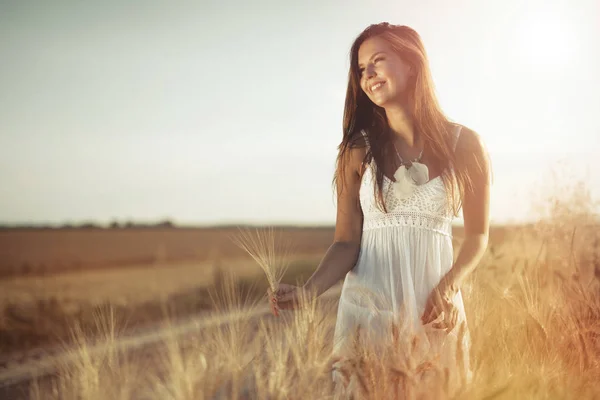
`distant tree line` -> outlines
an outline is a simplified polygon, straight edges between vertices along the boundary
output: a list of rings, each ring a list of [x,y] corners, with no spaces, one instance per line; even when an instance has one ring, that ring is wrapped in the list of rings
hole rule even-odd
[[[121,222],[114,220],[106,225],[88,221],[77,224],[67,223],[60,225],[28,224],[0,225],[0,229],[65,229],[129,229],[152,228],[177,228],[176,224],[167,219],[156,223],[141,223],[133,221],[127,221]]]

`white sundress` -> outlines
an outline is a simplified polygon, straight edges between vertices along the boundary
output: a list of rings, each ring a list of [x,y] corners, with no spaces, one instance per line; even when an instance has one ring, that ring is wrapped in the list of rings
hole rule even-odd
[[[450,390],[460,382],[461,376],[469,381],[472,377],[469,361],[470,340],[461,291],[452,300],[459,311],[459,321],[454,329],[448,332],[423,326],[420,319],[428,296],[444,275],[453,265],[452,231],[451,227],[453,216],[446,198],[446,191],[441,177],[437,177],[415,188],[410,197],[400,200],[394,197],[391,180],[384,176],[383,192],[388,214],[378,208],[373,188],[374,174],[372,168],[366,168],[360,187],[360,203],[363,214],[363,223],[360,253],[356,265],[345,277],[339,302],[334,337],[333,349],[334,355],[339,356],[352,345],[354,330],[360,326],[363,339],[367,335],[370,343],[382,343],[391,336],[389,325],[392,320],[401,323],[403,339],[407,340],[406,346],[411,337],[419,336],[419,346],[410,354],[416,359],[439,354],[439,361],[450,373]],[[462,339],[462,360],[458,361],[456,352],[460,322],[465,323]],[[337,367],[341,363],[335,363],[332,375],[337,391],[343,386]],[[460,132],[460,126],[456,125],[455,136],[455,146]],[[460,365],[464,370],[458,371]]]

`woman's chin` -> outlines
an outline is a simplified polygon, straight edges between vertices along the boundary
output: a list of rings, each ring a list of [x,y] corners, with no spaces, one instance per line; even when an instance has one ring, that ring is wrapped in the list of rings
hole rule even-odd
[[[391,104],[390,99],[386,96],[382,96],[378,98],[373,100],[373,103],[379,107],[384,108],[387,106],[389,106]]]
[[[406,102],[403,96],[399,96],[395,97],[384,95],[386,96],[381,96],[372,100],[373,103],[379,107],[384,108],[386,108],[399,105],[402,106],[407,103]]]

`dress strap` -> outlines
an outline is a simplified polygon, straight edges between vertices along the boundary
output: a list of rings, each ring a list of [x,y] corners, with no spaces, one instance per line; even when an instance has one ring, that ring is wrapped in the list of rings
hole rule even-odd
[[[365,143],[368,149],[370,146],[368,136],[365,130],[363,129],[360,131],[363,136],[363,137],[365,141]]]
[[[457,123],[456,127],[453,132],[453,151],[455,151],[457,146],[457,145],[460,135],[462,128],[462,126],[458,124]]]

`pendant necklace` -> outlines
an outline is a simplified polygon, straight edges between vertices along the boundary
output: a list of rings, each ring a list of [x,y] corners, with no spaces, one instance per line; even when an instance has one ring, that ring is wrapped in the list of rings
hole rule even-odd
[[[418,157],[411,161],[404,161],[400,155],[394,143],[393,144],[397,155],[400,161],[400,165],[394,174],[395,181],[393,184],[394,193],[398,199],[404,199],[410,196],[417,185],[421,185],[429,181],[429,173],[428,168],[425,164],[419,163],[423,154],[423,148]]]

